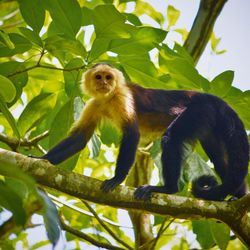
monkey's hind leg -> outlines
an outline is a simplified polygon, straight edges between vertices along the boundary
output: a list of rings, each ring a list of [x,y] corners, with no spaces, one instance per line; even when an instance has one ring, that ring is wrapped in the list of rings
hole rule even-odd
[[[162,158],[163,172],[164,186],[158,186],[144,185],[138,188],[135,192],[135,199],[142,199],[146,200],[150,198],[152,192],[165,193],[170,194],[178,192],[178,181],[180,177],[183,149],[183,142],[187,141],[191,141],[199,137],[203,133],[210,130],[213,125],[213,115],[209,115],[207,109],[209,108],[205,105],[198,105],[192,104],[172,122],[162,137]]]

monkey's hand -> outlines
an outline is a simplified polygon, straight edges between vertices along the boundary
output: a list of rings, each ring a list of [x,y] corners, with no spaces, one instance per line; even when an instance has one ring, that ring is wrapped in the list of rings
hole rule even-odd
[[[121,183],[124,179],[118,178],[115,176],[114,177],[108,180],[105,180],[102,184],[101,188],[103,192],[107,192],[112,190]]]

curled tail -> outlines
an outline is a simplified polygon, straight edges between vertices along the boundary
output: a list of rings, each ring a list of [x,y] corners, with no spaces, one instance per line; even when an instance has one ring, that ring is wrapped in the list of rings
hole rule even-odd
[[[224,147],[225,154],[224,158],[225,164],[224,166],[215,166],[215,169],[219,169],[222,182],[219,186],[217,179],[213,176],[208,176],[204,175],[193,181],[192,187],[192,191],[195,197],[202,198],[208,200],[224,200],[228,194],[239,198],[247,194],[246,184],[244,180],[248,172],[249,152],[249,147],[248,138],[244,126],[242,122],[234,110],[232,110],[224,101],[220,101],[218,108],[217,121],[213,134],[217,139],[221,141]]]

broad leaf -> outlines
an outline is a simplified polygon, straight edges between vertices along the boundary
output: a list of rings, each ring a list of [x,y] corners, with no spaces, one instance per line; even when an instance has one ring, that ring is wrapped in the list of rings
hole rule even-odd
[[[19,130],[22,135],[25,135],[27,131],[28,131],[32,128],[37,125],[37,123],[42,121],[42,120],[46,118],[53,109],[55,105],[56,101],[57,94],[45,93],[46,94],[41,94],[32,99],[25,108],[18,120],[18,126]]]
[[[132,82],[133,82],[146,87],[159,88],[166,88],[166,83],[158,79],[158,72],[155,66],[154,65],[147,56],[140,57],[130,56],[120,56],[119,59],[123,68],[124,68],[126,72],[129,76]]]
[[[77,96],[74,100],[73,98],[62,107],[61,108],[55,117],[53,121],[51,126],[49,142],[50,148],[54,146],[66,137],[74,121],[78,120],[84,105],[83,101],[78,97]],[[79,153],[77,154],[66,161],[60,164],[61,167],[69,170],[73,170],[75,166],[79,156]]]
[[[24,208],[22,199],[17,192],[16,192],[9,187],[2,181],[0,179],[0,194],[1,192],[0,199],[0,205],[4,207],[13,213],[13,217],[17,225],[22,225],[23,227],[26,222],[27,217]]]
[[[180,15],[180,11],[176,9],[171,5],[168,5],[167,14],[168,25],[168,29],[176,24],[177,20],[178,20]]]
[[[195,68],[190,62],[190,61],[168,48],[167,45],[163,45],[160,49],[159,62],[160,68],[164,71],[169,73],[172,78],[173,79],[183,88],[191,89],[196,90],[201,90],[202,86],[203,77],[199,75],[198,71]]]
[[[45,40],[45,48],[51,53],[56,56],[58,52],[66,52],[64,53],[79,55],[83,57],[86,55],[86,51],[84,47],[80,41],[74,39],[70,39],[60,36],[53,36],[46,39]]]
[[[9,111],[3,98],[1,94],[0,96],[0,110],[3,114],[6,119],[10,125],[14,132],[17,137],[20,138],[20,136],[17,126],[16,122],[13,116],[10,111]]]
[[[27,28],[21,27],[19,29],[21,32],[28,40],[37,45],[40,47],[43,47],[43,43],[41,39],[37,33]]]
[[[1,42],[3,42],[3,38],[1,36],[0,38],[0,57],[8,57],[12,56],[16,54],[21,54],[29,50],[32,46],[30,42],[27,39],[20,35],[15,33],[10,33],[9,36],[10,39],[13,44],[14,44],[15,48],[13,49],[11,49],[2,43]]]
[[[195,233],[197,237],[196,238],[203,250],[204,249],[208,249],[212,247],[215,243],[211,232],[210,227],[209,221],[205,221],[199,220],[201,221],[196,220],[194,221],[192,221],[193,228],[193,232]]]
[[[145,54],[149,51],[155,48],[155,43],[159,43],[163,41],[165,39],[167,32],[160,29],[158,29],[150,27],[143,27],[133,32],[131,32],[131,38],[117,39],[112,40],[110,44],[110,49],[111,51],[119,54],[120,55],[136,55]]]
[[[107,38],[112,39],[121,37],[125,38],[129,38],[130,37],[129,32],[134,30],[133,26],[125,23],[126,19],[113,5],[101,5],[99,6],[98,6],[94,9],[92,19],[93,17],[93,22],[95,27],[96,37],[99,38]]]
[[[23,17],[27,24],[37,33],[39,33],[44,23],[45,17],[45,11],[42,5],[42,1],[44,0],[31,0],[33,1],[27,0],[18,0],[20,6],[20,10]]]
[[[230,229],[227,225],[223,223],[219,223],[215,221],[209,221],[211,232],[214,240],[219,247],[220,249],[225,250],[227,249],[227,246],[230,240]]]
[[[234,76],[234,72],[232,71],[225,71],[217,76],[211,81],[209,93],[215,94],[216,95],[220,97],[225,97],[229,91],[230,91]]]
[[[157,22],[161,25],[163,24],[164,20],[164,18],[161,12],[157,12],[149,3],[143,1],[137,0],[135,9],[133,13],[139,16],[146,14],[147,15]]]
[[[2,75],[0,75],[0,96],[2,96],[4,102],[8,102],[9,103],[15,98],[16,94],[16,89],[12,82],[7,78]]]
[[[65,71],[63,72],[65,84],[65,90],[67,94],[70,98],[72,97],[79,96],[81,89],[80,91],[80,86],[82,74],[82,70],[74,70],[70,71]],[[82,60],[79,58],[73,58],[65,67],[65,69],[69,69],[79,67],[84,65]]]
[[[43,215],[47,232],[48,237],[51,242],[55,246],[59,239],[61,230],[61,226],[59,216],[57,209],[55,205],[51,200],[43,191],[39,190],[38,193],[43,202],[44,208],[44,215]]]
[[[100,127],[101,134],[101,138],[100,138],[103,144],[108,145],[106,146],[111,146],[112,142],[113,143],[117,146],[119,145],[120,139],[121,134],[120,133],[109,121],[106,121],[102,123]]]
[[[54,1],[47,0],[43,0],[43,6],[49,11],[52,18],[59,32],[62,33],[71,38],[75,38],[75,37],[79,30],[81,26],[82,14],[81,9],[77,0],[52,0]]]

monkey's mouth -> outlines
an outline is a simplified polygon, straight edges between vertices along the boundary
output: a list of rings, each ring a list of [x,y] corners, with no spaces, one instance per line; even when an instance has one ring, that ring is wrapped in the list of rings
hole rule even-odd
[[[106,93],[110,91],[110,87],[105,85],[101,86],[100,86],[96,88],[96,90],[97,92]]]

